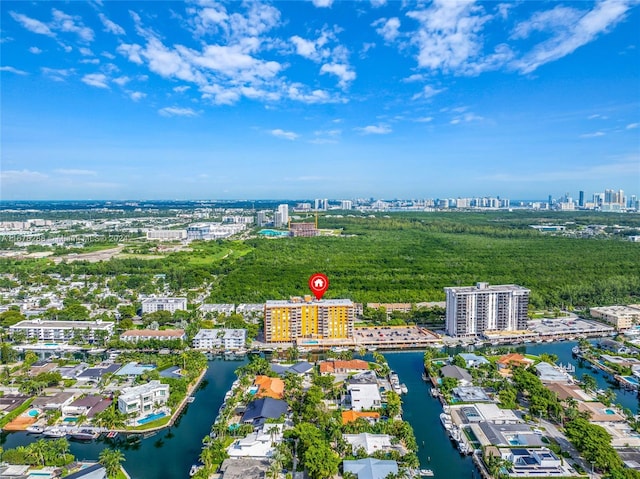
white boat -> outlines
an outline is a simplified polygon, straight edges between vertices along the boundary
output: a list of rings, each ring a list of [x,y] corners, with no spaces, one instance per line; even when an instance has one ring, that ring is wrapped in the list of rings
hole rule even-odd
[[[187,403],[191,403],[195,401],[195,397],[191,396],[190,395],[187,399]]]
[[[370,346],[365,349],[368,351],[373,352],[377,350],[377,347],[373,346]]]
[[[453,426],[451,419],[449,415],[445,413],[441,413],[440,415],[440,419],[442,424],[447,431],[451,430]]]
[[[406,394],[408,393],[408,389],[406,385],[403,382],[400,386],[400,387],[402,394]]]
[[[60,429],[54,428],[50,428],[52,429],[45,429],[42,433],[44,437],[53,438],[61,438],[66,436],[66,432]]]
[[[189,474],[190,477],[193,477],[203,466],[201,465],[193,464],[190,469]]]
[[[420,469],[419,471],[419,475],[421,476],[428,477],[432,477],[434,476],[434,472],[430,469]]]
[[[43,426],[31,425],[26,428],[26,432],[29,434],[39,434],[43,433],[45,429]]]

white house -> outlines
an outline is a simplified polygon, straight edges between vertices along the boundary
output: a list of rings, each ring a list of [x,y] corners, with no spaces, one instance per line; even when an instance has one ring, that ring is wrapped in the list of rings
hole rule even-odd
[[[251,433],[244,438],[236,440],[228,447],[227,452],[230,457],[244,457],[263,458],[273,456],[274,445],[282,441],[284,424],[278,423],[266,423],[258,431]]]
[[[359,411],[372,409],[381,407],[381,399],[378,383],[366,383],[352,380],[347,386],[347,391],[351,398],[352,410]]]
[[[161,407],[166,405],[169,397],[169,385],[160,383],[158,380],[153,380],[146,384],[134,387],[124,388],[118,399],[118,408],[120,412],[127,415],[132,414],[139,416],[148,414]]]
[[[343,434],[343,439],[352,446],[352,450],[354,454],[360,449],[363,449],[367,455],[370,455],[377,451],[387,451],[393,447],[390,441],[390,436],[386,434],[378,434],[362,433],[360,434]]]

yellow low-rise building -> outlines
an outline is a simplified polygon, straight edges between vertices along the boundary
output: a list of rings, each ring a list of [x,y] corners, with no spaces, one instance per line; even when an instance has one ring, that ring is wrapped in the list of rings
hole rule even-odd
[[[625,306],[615,305],[617,306],[596,307],[590,308],[590,313],[593,318],[601,319],[613,325],[618,330],[624,330],[629,329],[636,325],[640,325],[640,307],[637,305],[629,306]]]

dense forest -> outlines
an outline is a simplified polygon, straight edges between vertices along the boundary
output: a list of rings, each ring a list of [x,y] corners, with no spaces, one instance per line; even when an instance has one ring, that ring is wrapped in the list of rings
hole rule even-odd
[[[313,238],[253,239],[245,241],[220,241],[205,243],[192,243],[193,251],[170,254],[161,259],[144,259],[144,255],[100,263],[55,264],[46,260],[34,261],[0,260],[0,272],[16,273],[27,283],[37,280],[38,273],[95,274],[111,277],[130,275],[127,282],[147,281],[150,275],[164,274],[172,290],[177,291],[199,286],[206,282],[212,284],[210,302],[261,302],[267,299],[285,299],[292,295],[308,294],[307,279],[313,273],[319,271],[328,275],[331,284],[325,298],[347,297],[359,302],[414,302],[443,300],[445,286],[472,285],[481,280],[495,284],[516,283],[531,289],[531,302],[534,307],[580,307],[621,303],[640,303],[640,244],[618,239],[579,239],[544,235],[527,226],[540,220],[527,213],[421,214],[416,213],[371,217],[351,217],[329,216],[320,218],[320,227],[342,232],[340,236],[322,236]],[[611,216],[590,214],[562,218],[583,224],[612,224]],[[639,221],[634,215],[625,215],[634,228]]]

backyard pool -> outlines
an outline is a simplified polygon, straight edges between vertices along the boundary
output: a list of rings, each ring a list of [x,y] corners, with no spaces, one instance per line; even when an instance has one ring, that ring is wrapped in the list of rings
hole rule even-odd
[[[27,414],[31,417],[37,417],[39,415],[39,411],[36,409],[30,409]]]
[[[150,422],[161,418],[167,415],[163,412],[159,412],[161,413],[152,414],[138,420],[137,423],[140,425],[146,424]]]

